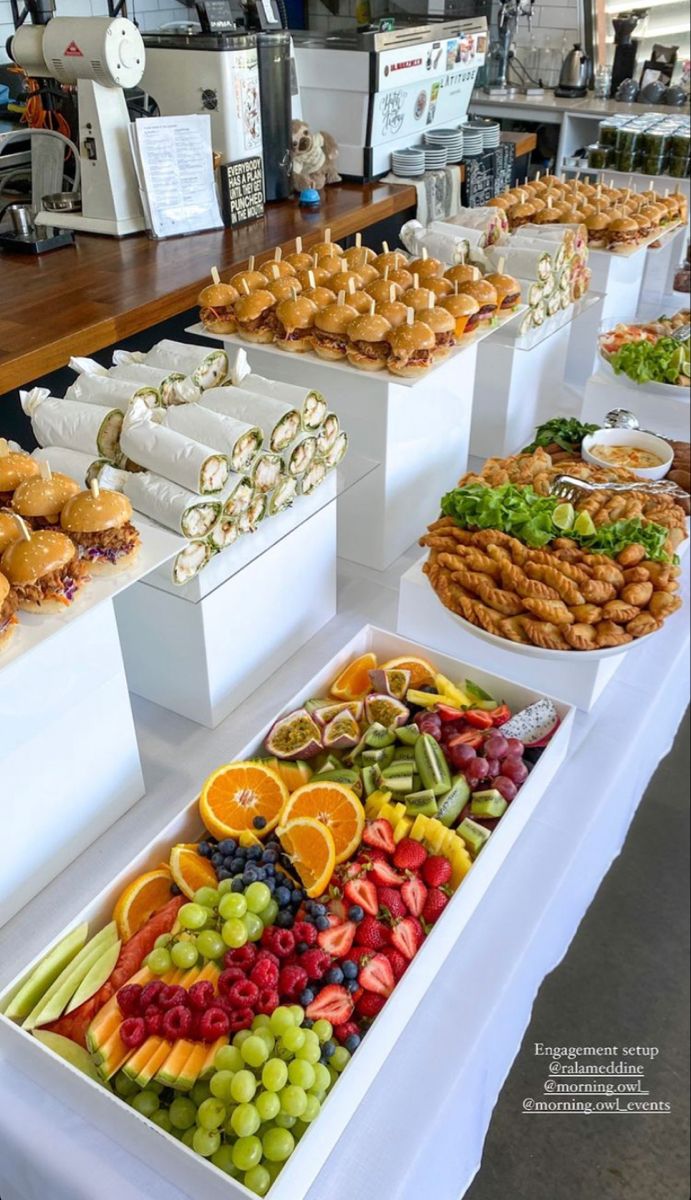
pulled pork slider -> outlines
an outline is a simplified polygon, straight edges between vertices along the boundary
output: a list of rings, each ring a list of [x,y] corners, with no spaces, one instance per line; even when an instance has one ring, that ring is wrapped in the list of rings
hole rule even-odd
[[[491,273],[485,276],[485,281],[493,287],[497,294],[497,307],[499,311],[510,311],[519,304],[521,297],[521,288],[517,279],[507,274],[497,273]]]
[[[351,247],[344,252],[343,256],[347,269],[355,271],[359,271],[363,266],[371,266],[374,262],[376,255],[374,251],[368,247],[360,245]]]
[[[235,274],[231,278],[230,283],[238,292],[241,295],[245,294],[247,288],[250,292],[260,290],[266,287],[267,279],[263,272],[258,270],[246,270]]]
[[[325,239],[324,241],[316,243],[310,247],[312,254],[318,259],[333,257],[341,258],[344,252],[340,244]]]
[[[319,310],[335,302],[337,298],[336,294],[332,289],[322,286],[316,286],[314,287],[306,287],[301,294],[303,298],[311,300],[316,305]]]
[[[363,281],[361,276],[356,272],[345,270],[339,270],[329,277],[329,287],[337,293],[342,290],[348,292],[351,286],[351,281],[355,290],[360,290],[363,286]]]
[[[496,290],[485,278],[477,281],[465,283],[459,290],[475,299],[479,306],[479,319],[480,323],[490,321],[497,311],[498,299]]]
[[[532,222],[537,213],[536,209],[532,204],[525,202],[520,202],[515,204],[506,212],[512,229],[516,229]]]
[[[0,454],[0,506],[5,506],[9,504],[17,487],[26,480],[40,475],[39,463],[26,454],[11,451],[5,454]]]
[[[77,482],[64,474],[54,473],[48,480],[41,476],[28,479],[16,489],[12,501],[12,509],[26,520],[33,529],[49,528],[60,529],[60,515],[67,501],[81,490]]]
[[[391,301],[387,300],[376,305],[375,312],[386,319],[392,328],[396,328],[406,321],[408,310],[405,304],[397,300]]]
[[[376,303],[368,293],[362,289],[352,292],[346,291],[346,302],[355,309],[359,315],[366,315],[371,313],[373,302],[376,308]]]
[[[22,535],[20,524],[10,512],[6,512],[0,511],[0,556],[9,545],[19,539]]]
[[[357,312],[350,304],[335,304],[328,306],[317,313],[314,318],[313,341],[313,349],[318,356],[329,361],[338,361],[346,358],[348,345],[348,328],[358,316]]]
[[[357,316],[348,329],[347,359],[351,364],[361,370],[376,371],[385,369],[389,353],[387,337],[391,330],[388,321],[379,314]]]
[[[282,260],[293,268],[295,272],[300,272],[309,270],[313,263],[313,256],[305,251],[297,251],[287,255]]]
[[[482,278],[482,273],[478,267],[470,264],[459,264],[449,268],[445,273],[444,278],[451,283],[452,288],[457,284],[459,288],[463,284],[476,281]]]
[[[69,535],[93,573],[112,573],[128,568],[135,560],[139,552],[141,541],[138,530],[131,524],[132,506],[128,498],[121,493],[97,489],[95,484],[93,490],[83,491],[68,501],[62,511],[61,524],[63,532]]]
[[[355,272],[361,279],[363,287],[365,287],[380,278],[379,273],[375,267],[371,264],[366,264],[354,270]],[[346,267],[347,270],[353,270],[353,268]]]
[[[424,318],[424,324],[430,328],[435,338],[435,347],[433,357],[435,362],[440,361],[448,356],[456,343],[455,330],[455,320],[452,314],[446,309],[442,307],[435,307],[420,315]]]
[[[425,279],[425,286],[434,293],[435,297],[440,300],[453,293],[454,289],[452,283],[447,279],[443,277],[429,277]]]
[[[335,254],[330,256],[322,257],[318,260],[317,270],[321,271],[326,275],[329,287],[333,287],[332,278],[336,275],[340,275],[344,270],[344,260]]]
[[[414,286],[404,291],[401,297],[402,301],[416,313],[418,314],[426,310],[435,303],[436,298],[434,293],[428,287],[422,287]]]
[[[205,328],[211,332],[222,333],[233,333],[237,327],[233,307],[240,294],[236,288],[229,284],[219,283],[209,285],[200,292],[198,299],[200,307],[200,319]]]
[[[392,298],[396,299],[400,297],[403,290],[400,285],[393,283],[390,280],[379,277],[376,280],[368,284],[365,288],[366,293],[374,299],[376,303],[384,302]]]
[[[410,378],[422,375],[432,366],[436,351],[436,342],[435,335],[429,325],[420,321],[416,321],[411,324],[406,323],[389,333],[390,356],[388,362],[389,371],[401,377]]]
[[[414,260],[408,264],[409,269],[414,276],[416,273],[421,281],[436,277],[440,277],[443,272],[443,263],[438,259],[424,255]]]
[[[14,589],[18,607],[26,611],[41,612],[60,611],[71,604],[82,586],[89,579],[87,563],[81,561],[74,543],[62,532],[43,530],[34,533],[28,540],[22,537],[6,548],[0,560],[0,568]]]
[[[374,258],[374,266],[383,275],[388,266],[389,271],[408,268],[408,261],[406,255],[401,251],[385,251]]]
[[[279,278],[295,276],[296,270],[294,266],[285,260],[281,259],[271,259],[261,264],[259,269],[267,281],[272,282]]]
[[[413,275],[411,271],[405,267],[402,267],[397,269],[389,270],[385,277],[391,283],[398,284],[404,290],[413,286]]]
[[[276,326],[276,317],[275,313],[276,299],[274,295],[266,289],[262,289],[240,296],[234,307],[235,316],[237,321],[237,332],[243,339],[253,342],[265,344],[273,342]]]
[[[276,308],[276,332],[275,343],[280,349],[295,353],[304,353],[312,348],[312,334],[317,307],[313,302],[302,295],[295,299],[282,301]]]
[[[627,217],[620,217],[611,222],[609,228],[607,237],[609,246],[619,246],[636,245],[640,238],[640,233],[638,224],[633,218]]]
[[[445,298],[439,305],[451,314],[455,322],[455,330],[456,338],[460,339],[476,330],[480,319],[480,306],[477,300],[472,296],[463,292]]]
[[[585,221],[587,231],[588,243],[589,247],[595,249],[605,248],[608,243],[608,231],[611,223],[610,218],[603,213],[599,212]]]
[[[551,207],[546,206],[538,211],[533,218],[531,223],[538,225],[546,225],[559,223],[561,219],[556,205]]]
[[[0,654],[7,644],[15,631],[17,602],[16,595],[5,575],[0,573]]]
[[[275,298],[277,302],[294,298],[303,291],[298,278],[285,276],[279,278],[272,282],[267,284],[266,290],[270,292]]]
[[[328,284],[332,273],[321,265],[312,265],[307,271],[298,271],[297,277],[302,286],[305,291],[316,286],[324,286]]]

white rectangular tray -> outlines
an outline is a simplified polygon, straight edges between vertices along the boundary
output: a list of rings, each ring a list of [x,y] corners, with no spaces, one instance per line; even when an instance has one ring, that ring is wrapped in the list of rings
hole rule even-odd
[[[514,802],[395,991],[330,1096],[313,1128],[305,1135],[269,1192],[270,1200],[302,1200],[422,998],[454,946],[567,754],[575,710],[557,701],[562,723]],[[53,1054],[16,1025],[0,1015],[0,1048],[7,1059],[113,1138],[121,1141],[167,1181],[205,1200],[251,1200],[251,1194],[241,1183],[234,1181]],[[514,708],[523,707],[537,697],[534,691],[480,671],[470,662],[461,664],[446,656],[369,625],[365,626],[318,674],[304,684],[285,710],[324,690],[347,661],[372,648],[383,660],[406,653],[429,655],[445,674],[459,679],[470,675],[484,688],[506,699]],[[161,861],[173,843],[198,836],[200,829],[195,800],[183,805],[179,814],[93,901],[80,912],[68,913],[62,936],[78,922],[87,919],[93,929],[109,920],[114,902],[124,885],[136,874]],[[29,963],[17,963],[17,975],[0,996],[0,1005],[17,987],[40,956]],[[264,730],[238,757],[256,754],[268,729]]]

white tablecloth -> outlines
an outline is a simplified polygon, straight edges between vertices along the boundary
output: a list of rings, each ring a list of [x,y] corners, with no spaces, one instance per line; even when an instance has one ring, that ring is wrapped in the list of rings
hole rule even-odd
[[[591,713],[578,715],[571,753],[454,950],[305,1200],[421,1200],[458,1200],[477,1171],[493,1106],[523,1037],[540,983],[562,958],[607,869],[620,850],[639,801],[656,766],[669,749],[688,700],[689,646],[686,612],[682,611],[651,641],[634,649]],[[0,1197],[9,1200],[190,1200],[136,1159],[7,1064],[0,1064]],[[27,937],[26,922],[0,935],[0,975],[8,979],[13,947]]]

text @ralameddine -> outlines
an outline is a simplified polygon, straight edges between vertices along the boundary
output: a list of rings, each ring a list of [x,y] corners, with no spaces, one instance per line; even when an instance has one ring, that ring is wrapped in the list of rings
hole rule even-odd
[[[647,1086],[646,1069],[659,1055],[659,1046],[580,1045],[576,1046],[553,1045],[537,1042],[533,1044],[535,1057],[548,1059],[548,1077],[542,1080],[542,1097],[525,1097],[522,1103],[522,1113],[530,1115],[642,1115],[665,1114],[671,1112],[670,1102],[653,1098]]]

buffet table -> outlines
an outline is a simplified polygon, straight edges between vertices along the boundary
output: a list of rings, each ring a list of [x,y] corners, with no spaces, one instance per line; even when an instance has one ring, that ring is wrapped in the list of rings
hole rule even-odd
[[[454,1200],[462,1195],[478,1168],[493,1106],[527,1027],[535,995],[545,975],[560,962],[603,877],[622,846],[635,809],[656,766],[669,749],[688,700],[688,628],[683,610],[648,644],[631,655],[590,714],[579,713],[569,755],[410,1024],[305,1200],[362,1200],[374,1194],[408,1200],[424,1195],[439,1200]],[[257,728],[361,621],[363,611],[393,628],[395,596],[390,579],[373,586],[357,568],[348,567],[342,590],[347,607],[233,717],[232,735],[223,727],[216,735],[153,707],[138,705],[138,725],[148,787],[147,797],[61,877],[0,933],[0,986],[12,976],[15,957],[41,948],[60,920],[60,896],[89,897],[131,853],[131,838],[141,845],[142,832],[157,830],[184,790],[218,760],[220,746],[227,759],[248,729]],[[5,1066],[0,1077],[4,1145],[0,1163],[0,1192],[4,1200],[94,1200],[94,1177],[99,1177],[98,1195],[134,1200],[188,1200],[185,1195],[13,1069]],[[484,1019],[463,1022],[463,1013],[484,1014]],[[174,752],[177,766],[174,778],[168,771]]]

